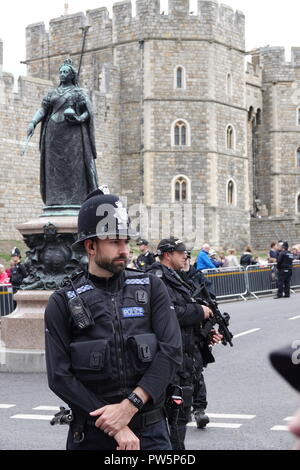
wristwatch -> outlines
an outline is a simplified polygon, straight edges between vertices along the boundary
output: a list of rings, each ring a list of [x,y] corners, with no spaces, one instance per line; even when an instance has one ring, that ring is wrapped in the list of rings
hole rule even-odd
[[[131,392],[127,397],[128,400],[140,411],[142,408],[144,404],[140,397],[133,392]]]

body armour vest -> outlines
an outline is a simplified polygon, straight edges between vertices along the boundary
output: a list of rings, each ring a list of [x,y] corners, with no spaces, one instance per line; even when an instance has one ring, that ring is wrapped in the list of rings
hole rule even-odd
[[[151,298],[151,285],[149,275],[125,271],[120,278],[120,288],[115,292],[96,287],[85,275],[81,275],[74,280],[72,284],[62,290],[68,304],[70,313],[71,335],[70,353],[73,373],[88,388],[102,397],[126,396],[131,392],[150,365],[157,351],[157,338],[152,328],[150,302]],[[74,312],[72,312],[72,299],[77,298],[88,311],[92,319],[92,325],[81,330],[72,319]]]

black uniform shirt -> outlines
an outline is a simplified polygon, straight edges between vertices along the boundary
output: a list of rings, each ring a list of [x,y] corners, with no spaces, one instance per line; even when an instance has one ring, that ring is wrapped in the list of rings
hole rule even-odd
[[[288,270],[292,269],[293,263],[293,256],[291,252],[289,251],[281,251],[278,258],[277,265],[278,270]]]
[[[145,252],[147,253],[143,253],[138,256],[136,263],[137,267],[143,271],[147,270],[154,262],[155,264],[155,257],[153,253],[149,251]]]
[[[15,264],[11,269],[11,282],[14,288],[15,287],[19,287],[22,283],[23,279],[27,276],[27,272],[25,267],[24,264],[20,263]]]

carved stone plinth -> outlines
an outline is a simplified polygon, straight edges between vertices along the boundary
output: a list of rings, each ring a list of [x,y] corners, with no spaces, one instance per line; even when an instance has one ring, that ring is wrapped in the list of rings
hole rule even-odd
[[[52,291],[18,291],[14,296],[14,298],[17,302],[17,308],[9,315],[2,317],[1,322],[1,337],[7,349],[29,349],[44,350],[44,311]]]
[[[44,216],[16,226],[21,233],[25,242],[29,249],[26,253],[26,267],[29,274],[27,278],[23,280],[21,290],[53,290],[61,286],[75,271],[80,271],[86,266],[87,259],[82,247],[80,247],[76,250],[72,249],[72,244],[77,240],[77,217],[73,216],[62,216],[58,217],[48,216]]]
[[[0,370],[15,372],[40,372],[45,371],[44,344],[44,311],[52,291],[18,291],[14,297],[17,302],[17,307],[14,312],[1,318],[1,340],[0,363]]]
[[[0,371],[17,372],[45,372],[44,331],[44,311],[52,291],[66,283],[72,274],[83,269],[87,260],[83,249],[73,250],[72,245],[77,238],[77,216],[43,216],[17,226],[23,238],[29,249],[26,253],[26,260],[25,264],[29,275],[24,280],[19,291],[15,294],[14,298],[17,303],[17,308],[9,315],[1,318],[0,359]]]

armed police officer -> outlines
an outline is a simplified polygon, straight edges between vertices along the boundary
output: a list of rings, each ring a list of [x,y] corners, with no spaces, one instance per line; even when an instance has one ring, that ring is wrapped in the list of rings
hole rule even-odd
[[[284,293],[284,298],[290,298],[290,286],[292,274],[293,260],[293,254],[289,251],[289,247],[288,242],[282,242],[282,249],[279,254],[277,261],[278,279],[278,289],[277,294],[275,298],[282,298]]]
[[[129,239],[133,235],[127,213],[118,197],[96,190],[87,197],[80,210],[78,220],[78,239],[76,243],[84,245],[88,258],[88,272],[75,276],[69,285],[54,293],[50,298],[45,314],[46,336],[46,358],[49,387],[72,408],[73,419],[71,423],[67,441],[67,449],[81,450],[171,450],[163,409],[166,388],[182,360],[181,337],[177,319],[166,288],[156,276],[125,269],[129,252]]]
[[[186,426],[190,419],[193,392],[194,388],[195,378],[199,364],[202,360],[201,354],[199,349],[198,332],[205,320],[212,316],[212,312],[208,307],[199,305],[191,296],[191,290],[188,285],[184,283],[177,271],[183,269],[187,256],[187,250],[185,245],[181,240],[174,238],[160,240],[157,248],[157,252],[160,262],[153,264],[150,271],[155,274],[163,280],[167,287],[179,321],[182,336],[183,358],[183,363],[176,376],[174,383],[178,385],[182,390],[183,394],[184,404],[179,413],[177,424],[171,424],[170,427],[171,440],[173,449],[181,450],[185,449],[184,442],[186,431]]]
[[[139,270],[145,271],[150,268],[153,263],[155,263],[155,255],[149,249],[149,243],[148,241],[144,239],[139,239],[136,244],[139,248],[141,254],[137,257],[136,265]]]

